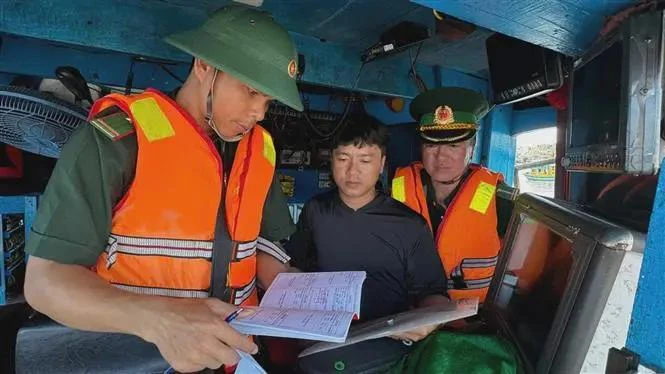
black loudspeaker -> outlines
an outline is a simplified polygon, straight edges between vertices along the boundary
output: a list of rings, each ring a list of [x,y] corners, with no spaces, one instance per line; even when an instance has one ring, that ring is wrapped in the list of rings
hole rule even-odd
[[[486,46],[494,104],[505,104],[517,102],[541,95],[560,88],[564,82],[564,76],[562,66],[562,58],[560,54],[551,50],[517,39],[497,33],[487,39]]]

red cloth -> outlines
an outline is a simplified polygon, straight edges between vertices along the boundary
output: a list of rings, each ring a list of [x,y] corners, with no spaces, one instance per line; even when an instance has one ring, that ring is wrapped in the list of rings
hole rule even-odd
[[[301,352],[296,340],[290,339],[270,337],[265,337],[263,338],[267,348],[270,360],[273,364],[281,366],[296,364],[298,354]]]
[[[568,101],[569,87],[567,81],[563,86],[556,90],[546,94],[546,99],[551,106],[558,110],[563,110],[567,109],[568,105]]]
[[[23,177],[23,152],[16,148],[9,145],[4,145],[4,152],[9,163],[9,165],[4,166],[0,166],[0,179],[18,179]]]

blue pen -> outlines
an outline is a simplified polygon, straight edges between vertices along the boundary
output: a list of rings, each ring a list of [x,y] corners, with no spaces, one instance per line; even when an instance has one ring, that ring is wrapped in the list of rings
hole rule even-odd
[[[225,318],[225,322],[229,323],[236,319],[239,314],[243,311],[243,308],[239,308],[239,309],[230,314],[229,316]]]

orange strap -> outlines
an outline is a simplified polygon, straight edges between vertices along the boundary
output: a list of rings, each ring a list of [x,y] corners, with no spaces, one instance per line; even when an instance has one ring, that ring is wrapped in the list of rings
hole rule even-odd
[[[230,175],[226,195],[226,216],[229,233],[232,239],[239,242],[254,240],[258,237],[263,211],[263,203],[266,199],[274,175],[276,154],[271,136],[262,126],[256,125],[248,135],[242,139],[238,147]]]
[[[392,181],[392,185],[391,194],[394,199],[403,203],[422,216],[426,221],[431,231],[433,230],[428,209],[427,202],[421,178],[421,172],[424,168],[422,163],[417,162],[405,167],[398,168]]]

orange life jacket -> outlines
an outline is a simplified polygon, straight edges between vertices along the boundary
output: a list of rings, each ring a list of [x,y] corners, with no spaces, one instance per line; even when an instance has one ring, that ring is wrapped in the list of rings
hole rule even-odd
[[[545,226],[529,218],[525,218],[521,223],[511,250],[511,255],[505,270],[512,273],[517,277],[517,286],[520,292],[528,294],[543,284],[547,284],[550,290],[561,296],[565,290],[571,258],[569,255],[571,250],[572,243],[557,235]]]
[[[448,292],[451,298],[455,300],[462,298],[478,297],[481,303],[485,300],[498,258],[501,242],[497,232],[496,191],[498,184],[503,180],[502,176],[478,165],[471,165],[471,171],[448,207],[439,228],[434,228],[436,245],[448,280]],[[398,169],[392,182],[392,197],[404,203],[424,217],[432,229],[426,197],[421,178],[422,163],[418,162],[409,166]]]
[[[231,302],[237,305],[257,305],[255,285],[256,265],[256,247],[264,203],[274,174],[275,152],[271,136],[266,130],[257,125],[240,141],[226,186],[223,180],[223,166],[219,153],[210,139],[189,115],[168,97],[158,92],[151,90],[136,96],[109,95],[97,101],[91,110],[90,117],[94,118],[106,109],[116,106],[127,114],[136,129],[138,148],[135,178],[123,198],[114,208],[108,246],[98,260],[94,270],[103,278],[121,289],[143,294],[177,297],[207,297],[211,288],[212,251],[218,208],[225,188],[225,216],[229,234],[234,243],[227,278],[227,287],[231,289]]]

